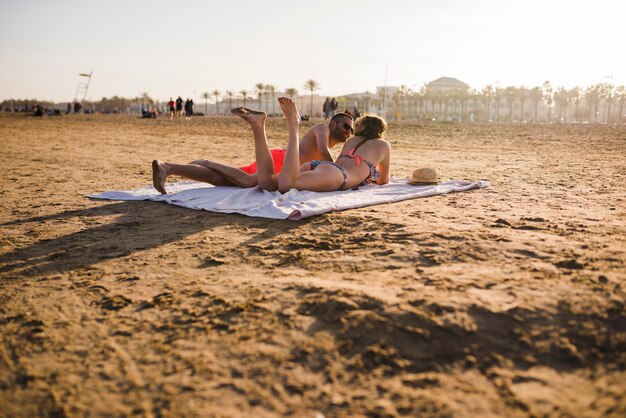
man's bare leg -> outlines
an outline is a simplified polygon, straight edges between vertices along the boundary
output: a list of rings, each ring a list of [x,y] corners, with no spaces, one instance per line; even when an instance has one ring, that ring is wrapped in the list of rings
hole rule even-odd
[[[236,186],[244,188],[254,187],[258,185],[257,177],[256,174],[250,174],[237,167],[230,166],[207,160],[198,160],[188,163],[205,167],[209,170],[216,176],[221,175],[225,180],[231,184],[218,184],[221,185],[225,185]]]
[[[157,160],[153,160],[152,164],[153,186],[162,194],[167,194],[167,191],[165,189],[165,182],[167,178],[168,174],[163,162]]]
[[[264,190],[274,191],[278,188],[277,177],[274,172],[274,162],[267,141],[265,126],[267,116],[265,112],[261,112],[242,107],[231,109],[232,114],[240,117],[249,123],[252,129],[255,143],[255,154],[257,166],[257,172],[256,174],[259,187]]]
[[[160,193],[166,194],[165,184],[167,179],[170,175],[174,175],[197,181],[209,183],[218,186],[228,186],[251,187],[256,186],[256,176],[248,174],[237,168],[220,165],[204,160],[209,164],[215,164],[222,167],[228,172],[232,174],[236,177],[236,181],[231,180],[228,176],[224,175],[219,171],[211,167],[206,166],[202,164],[193,164],[202,161],[196,161],[189,164],[175,164],[154,160],[152,163],[153,185]]]
[[[298,131],[300,120],[300,116],[295,103],[290,98],[280,97],[278,100],[281,108],[286,118],[289,137],[283,168],[279,177],[279,191],[285,192],[292,188],[294,182],[297,178],[300,170],[299,143]]]

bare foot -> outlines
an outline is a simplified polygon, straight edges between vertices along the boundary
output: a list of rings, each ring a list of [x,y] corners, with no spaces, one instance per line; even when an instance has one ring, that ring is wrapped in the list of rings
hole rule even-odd
[[[232,114],[240,117],[245,120],[252,125],[263,125],[267,117],[267,113],[259,111],[255,111],[251,109],[243,107],[232,108],[231,111]]]
[[[283,112],[287,120],[288,124],[293,124],[294,122],[299,125],[301,118],[299,113],[297,109],[296,103],[290,99],[285,97],[279,97],[278,101]]]
[[[162,194],[167,194],[165,187],[165,182],[168,176],[167,171],[165,167],[165,163],[157,160],[153,160],[152,164],[153,186]]]

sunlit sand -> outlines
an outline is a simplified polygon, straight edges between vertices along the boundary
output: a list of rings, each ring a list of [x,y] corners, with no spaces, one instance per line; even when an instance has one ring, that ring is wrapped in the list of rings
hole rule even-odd
[[[441,179],[490,180],[491,188],[323,215],[299,222],[261,219],[188,210],[165,204],[91,201],[84,196],[112,189],[127,190],[153,184],[151,160],[184,161],[206,158],[232,165],[249,164],[255,156],[249,126],[236,117],[143,120],[122,116],[69,116],[39,119],[0,114],[2,181],[0,205],[0,411],[7,416],[257,416],[261,417],[410,416],[623,416],[626,412],[625,366],[626,212],[623,187],[626,181],[626,128],[617,126],[569,125],[463,125],[390,122],[387,138],[393,146],[391,175],[406,178],[417,167],[435,168]],[[268,118],[269,147],[284,147],[288,137],[283,118]],[[300,133],[317,121],[301,123]]]

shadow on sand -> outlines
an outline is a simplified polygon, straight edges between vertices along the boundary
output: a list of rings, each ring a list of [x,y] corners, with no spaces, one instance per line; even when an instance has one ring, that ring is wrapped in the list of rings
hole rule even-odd
[[[46,223],[52,228],[57,224],[69,223],[87,225],[87,229],[52,239],[41,239],[26,247],[16,249],[0,256],[0,273],[9,278],[61,273],[95,264],[106,259],[126,257],[138,251],[145,250],[179,240],[202,231],[208,231],[230,225],[239,226],[243,229],[252,228],[264,229],[252,242],[261,237],[266,238],[287,233],[299,223],[246,217],[242,215],[230,214],[219,214],[202,211],[194,211],[169,205],[156,205],[152,202],[118,202],[84,210],[65,211],[55,214],[8,222],[0,225],[3,228],[20,225],[33,224],[32,232],[36,233],[38,224]]]

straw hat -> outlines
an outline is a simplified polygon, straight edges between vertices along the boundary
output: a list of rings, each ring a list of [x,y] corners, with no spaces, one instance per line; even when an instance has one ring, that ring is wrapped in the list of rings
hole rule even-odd
[[[420,168],[413,171],[410,179],[408,183],[414,185],[429,185],[438,184],[438,175],[435,170],[428,168]]]

